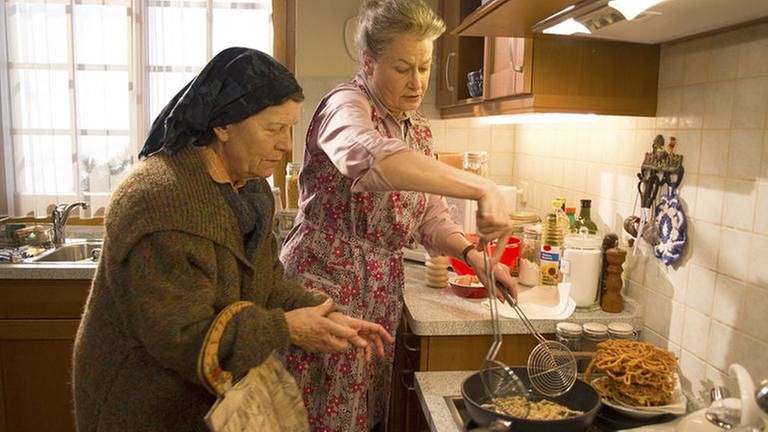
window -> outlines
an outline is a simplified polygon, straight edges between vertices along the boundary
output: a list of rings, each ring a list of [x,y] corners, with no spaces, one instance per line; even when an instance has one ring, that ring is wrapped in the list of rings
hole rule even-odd
[[[144,0],[5,0],[0,15],[7,51],[0,60],[6,67],[0,75],[0,97],[2,101],[5,169],[14,173],[8,178],[9,212],[18,215],[34,213],[39,216],[47,214],[49,205],[58,202],[87,201],[93,210],[106,206],[110,193],[137,160],[137,155],[152,121],[171,97],[196,74],[214,54],[229,46],[247,46],[272,54],[273,41],[272,0],[198,1]]]

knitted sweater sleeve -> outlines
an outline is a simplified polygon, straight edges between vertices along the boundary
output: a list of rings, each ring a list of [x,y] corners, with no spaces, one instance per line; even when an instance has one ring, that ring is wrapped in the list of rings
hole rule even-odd
[[[120,275],[123,282],[118,289],[115,305],[127,332],[163,366],[176,371],[191,381],[196,382],[196,362],[205,334],[217,312],[215,305],[227,296],[221,289],[222,282],[237,272],[236,267],[227,271],[219,267],[217,255],[223,253],[212,242],[176,231],[161,231],[146,236],[134,245],[127,259],[122,263],[118,263],[113,275]],[[284,311],[280,309],[267,309],[257,302],[257,306],[248,308],[238,314],[228,326],[219,351],[224,367],[240,377],[249,369],[261,363],[274,349],[288,346],[290,342]]]

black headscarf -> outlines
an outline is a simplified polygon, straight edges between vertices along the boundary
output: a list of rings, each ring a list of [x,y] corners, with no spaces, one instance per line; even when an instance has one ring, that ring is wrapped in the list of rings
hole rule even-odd
[[[154,121],[139,157],[145,158],[161,150],[172,154],[189,145],[202,146],[208,144],[211,128],[239,122],[270,106],[281,104],[290,96],[302,91],[294,76],[289,71],[270,56],[255,49],[234,47],[223,50],[213,58],[195,78],[173,97]]]

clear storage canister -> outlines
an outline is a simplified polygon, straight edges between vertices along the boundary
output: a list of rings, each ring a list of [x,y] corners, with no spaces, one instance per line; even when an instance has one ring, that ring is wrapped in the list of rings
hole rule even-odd
[[[518,266],[519,270],[518,275],[518,281],[521,285],[530,286],[535,286],[539,283],[540,271],[540,250],[541,246],[540,242],[541,224],[529,225],[524,228],[522,242],[522,246]]]
[[[581,325],[573,322],[560,322],[556,324],[556,335],[557,341],[563,344],[572,351],[582,351],[582,335],[583,331]]]
[[[607,329],[608,327],[609,337],[612,339],[637,340],[637,333],[634,329],[631,324],[622,322],[613,322],[608,324]]]
[[[479,151],[475,152],[464,152],[463,167],[464,170],[487,178],[489,174],[488,161],[488,153],[484,151]]]
[[[599,343],[609,339],[608,327],[605,324],[594,322],[583,323],[583,330],[582,349],[585,351],[595,351]]]

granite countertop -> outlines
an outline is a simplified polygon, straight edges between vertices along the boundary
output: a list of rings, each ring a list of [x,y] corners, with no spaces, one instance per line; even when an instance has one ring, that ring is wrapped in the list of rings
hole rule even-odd
[[[461,432],[462,428],[458,426],[446,400],[445,396],[461,396],[460,386],[464,379],[476,371],[449,371],[447,372],[414,372],[414,380],[421,407],[430,428],[431,432]]]
[[[410,329],[414,334],[422,336],[476,335],[491,334],[490,313],[478,300],[469,300],[457,296],[448,288],[442,289],[428,288],[425,283],[425,269],[424,265],[407,262],[405,268],[405,288],[404,292],[405,312]],[[578,323],[591,322],[609,323],[614,322],[628,322],[635,328],[642,328],[642,306],[634,300],[625,297],[625,307],[622,313],[608,313],[601,310],[590,312],[574,312],[572,316],[566,319],[532,319],[533,326],[541,333],[554,333],[556,323],[565,320]],[[500,321],[501,333],[506,334],[529,334],[528,330],[520,319],[511,319],[502,317]]]

